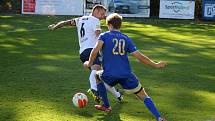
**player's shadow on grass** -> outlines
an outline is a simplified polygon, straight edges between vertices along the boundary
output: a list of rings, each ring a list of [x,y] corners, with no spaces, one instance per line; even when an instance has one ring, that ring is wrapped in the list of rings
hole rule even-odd
[[[89,117],[93,117],[92,112],[88,110],[87,110],[79,109],[81,110],[76,110],[74,111],[76,115],[77,114],[80,116]]]
[[[128,102],[124,102],[120,103],[116,103],[113,107],[112,105],[112,112],[108,113],[100,114],[99,118],[96,119],[99,121],[124,121],[122,120],[121,120],[119,114],[121,109],[123,105],[127,103]]]

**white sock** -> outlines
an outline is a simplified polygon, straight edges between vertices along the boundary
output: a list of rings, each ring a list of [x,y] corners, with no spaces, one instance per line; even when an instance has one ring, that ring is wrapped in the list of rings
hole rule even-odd
[[[97,70],[91,70],[90,76],[89,77],[90,85],[91,89],[93,89],[97,91],[97,86],[95,77],[96,71]]]
[[[116,98],[120,97],[120,93],[116,91],[115,87],[112,87],[105,83],[104,84],[107,90],[113,94]]]

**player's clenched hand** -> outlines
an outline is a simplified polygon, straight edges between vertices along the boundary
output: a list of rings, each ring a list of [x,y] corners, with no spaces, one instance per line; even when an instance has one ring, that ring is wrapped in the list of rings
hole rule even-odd
[[[85,67],[83,68],[88,68],[89,66],[89,61],[85,61],[83,65]]]
[[[49,31],[50,30],[54,30],[55,28],[55,24],[52,24],[48,26]]]
[[[167,62],[165,61],[161,61],[157,63],[156,64],[156,68],[164,68],[167,64]]]

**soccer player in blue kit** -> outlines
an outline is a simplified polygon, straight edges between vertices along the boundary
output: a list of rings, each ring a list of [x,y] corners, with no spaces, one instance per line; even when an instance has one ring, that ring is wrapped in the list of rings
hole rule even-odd
[[[84,63],[84,67],[87,68],[91,66],[99,51],[101,51],[102,55],[102,63],[103,71],[97,71],[96,76],[95,74],[97,81],[97,87],[99,94],[102,98],[104,104],[102,105],[95,105],[96,109],[104,111],[109,112],[112,110],[108,100],[106,90],[104,84],[105,83],[111,86],[115,86],[116,84],[120,84],[126,92],[135,94],[139,99],[143,101],[146,106],[155,117],[158,121],[166,121],[166,119],[162,118],[159,112],[151,99],[147,94],[137,78],[132,71],[129,63],[128,56],[127,54],[130,53],[135,57],[141,62],[144,64],[157,68],[161,68],[165,67],[167,63],[163,61],[157,62],[157,63],[153,61],[138,51],[130,38],[126,35],[120,32],[121,25],[122,21],[122,16],[116,13],[109,15],[106,19],[106,21],[109,31],[103,33],[99,35],[98,41],[92,51],[89,60]]]

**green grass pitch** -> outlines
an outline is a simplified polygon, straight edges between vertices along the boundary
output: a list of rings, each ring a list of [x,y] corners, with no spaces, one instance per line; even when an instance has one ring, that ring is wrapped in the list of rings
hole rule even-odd
[[[0,15],[0,121],[98,121],[155,121],[154,117],[150,113],[145,106],[143,102],[139,101],[134,95],[124,95],[124,103],[120,104],[109,94],[110,101],[113,111],[108,114],[94,109],[92,99],[88,96],[89,102],[86,108],[82,109],[75,108],[71,103],[72,96],[77,92],[81,92],[85,93],[89,87],[88,75],[89,71],[83,69],[79,59],[79,47],[77,37],[76,29],[69,27],[53,31],[46,30],[47,26],[54,22],[73,18],[70,16],[43,16],[21,15]],[[141,64],[137,60],[130,56],[131,64],[134,71],[141,81],[146,90],[155,103],[162,115],[170,121],[215,121],[215,22],[203,22],[187,20],[147,19],[124,19],[122,31],[131,37],[140,51],[151,58],[156,61],[163,60],[168,61],[169,65],[164,69],[155,69]],[[107,30],[103,21],[103,31]]]

